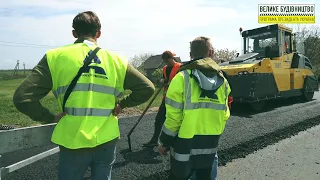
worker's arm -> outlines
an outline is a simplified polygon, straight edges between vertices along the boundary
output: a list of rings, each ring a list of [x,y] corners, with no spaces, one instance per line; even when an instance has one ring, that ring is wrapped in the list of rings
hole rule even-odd
[[[50,71],[47,62],[46,56],[44,56],[31,72],[16,90],[13,97],[13,102],[16,108],[22,113],[30,117],[32,120],[37,121],[54,122],[56,116],[52,112],[41,104],[40,100],[44,97],[51,91],[52,87],[52,81]]]
[[[166,119],[163,126],[161,134],[159,138],[160,143],[163,144],[163,147],[170,147],[173,143],[174,138],[176,137],[180,128],[182,122],[183,116],[183,104],[184,100],[183,96],[184,86],[183,74],[179,72],[172,80],[168,89],[166,96],[165,104],[166,108]]]
[[[228,103],[229,111],[230,111],[233,101],[233,98],[231,94],[231,91],[228,80],[226,79],[228,75],[227,75],[225,71],[220,71],[220,72],[222,75],[226,80],[228,87],[228,100],[227,105]]]
[[[162,85],[164,85],[165,81],[164,74],[162,74],[162,78],[158,80],[158,84],[159,83]]]
[[[227,80],[224,81],[226,81],[227,89],[227,94],[226,103],[228,107],[227,106],[227,110],[225,116],[225,121],[227,121],[229,119],[230,115],[231,105],[233,101],[233,99],[231,95],[231,89]]]
[[[164,73],[162,79],[163,80],[163,84],[168,84],[168,80],[169,79],[165,78]]]
[[[229,109],[231,109],[233,101],[233,97],[229,95],[228,98],[228,105]]]
[[[119,103],[122,109],[123,108],[136,106],[145,102],[152,96],[155,90],[155,87],[151,81],[137,70],[129,64],[128,64],[124,82],[124,89],[128,89],[132,91],[132,93],[128,96],[120,101]]]

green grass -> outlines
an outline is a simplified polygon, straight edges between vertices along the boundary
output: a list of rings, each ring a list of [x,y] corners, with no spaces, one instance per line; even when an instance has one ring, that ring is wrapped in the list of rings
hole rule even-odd
[[[32,70],[28,69],[24,72],[24,70],[21,70],[17,71],[17,72],[14,76],[14,70],[0,70],[0,80],[5,80],[16,79],[25,78],[31,71]]]
[[[0,124],[9,125],[13,125],[17,127],[22,127],[36,125],[42,124],[41,123],[31,120],[29,117],[19,112],[15,107],[12,100],[14,92],[19,85],[20,85],[23,80],[22,78],[19,79],[1,80],[0,83],[1,84],[0,89]],[[50,109],[54,113],[58,112],[58,108],[57,103],[52,93],[49,93],[46,97],[41,100],[41,103],[46,107]]]
[[[13,104],[13,95],[16,89],[21,83],[24,79],[25,78],[20,78],[18,79],[0,80],[0,107],[1,105],[0,112],[0,125],[13,125],[17,127],[23,127],[37,125],[45,123],[43,122],[37,122],[32,120],[27,116],[21,113],[17,110]],[[41,100],[41,103],[46,107],[52,112],[55,113],[59,112],[57,102],[51,91],[48,95]],[[161,91],[160,93],[151,106],[151,107],[155,107],[160,106],[161,103],[162,93]],[[149,101],[139,106],[135,107],[136,108],[140,110],[144,110],[152,98],[150,98]],[[130,93],[130,91],[127,91],[126,94]],[[0,74],[3,73],[0,69]]]
[[[159,107],[162,101],[163,89],[161,91],[156,98],[150,107]],[[136,107],[138,109],[143,111],[147,106],[152,99],[154,97],[152,96],[148,101]],[[157,87],[154,93],[155,95],[156,93],[158,90],[158,89]]]

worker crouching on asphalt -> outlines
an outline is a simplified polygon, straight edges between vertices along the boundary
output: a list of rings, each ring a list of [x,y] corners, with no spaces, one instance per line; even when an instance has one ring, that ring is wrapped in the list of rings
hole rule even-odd
[[[174,59],[175,54],[170,51],[164,51],[162,55],[162,59],[165,64],[166,62],[166,64],[163,68],[163,78],[159,81],[162,83],[164,87],[164,91],[162,101],[156,116],[155,119],[154,128],[154,132],[152,137],[150,141],[149,142],[144,144],[143,146],[147,147],[152,146],[152,147],[157,146],[158,139],[161,132],[161,129],[165,120],[166,113],[165,100],[166,92],[168,88],[171,81],[176,74],[179,70],[179,69],[182,64],[178,62],[177,63]]]
[[[95,13],[88,11],[77,14],[73,21],[73,36],[78,39],[72,44],[47,51],[45,55],[27,78],[23,81],[14,94],[14,103],[18,110],[36,121],[41,121],[46,120],[51,123],[58,122],[52,135],[52,142],[59,145],[60,151],[59,155],[58,180],[82,180],[87,168],[91,166],[91,179],[96,180],[110,180],[112,167],[115,160],[116,144],[120,135],[117,116],[123,108],[135,106],[144,103],[153,95],[155,88],[152,82],[127,63],[127,60],[112,52],[97,47],[97,40],[100,36],[101,32],[100,30],[101,26],[99,19]],[[63,113],[56,115],[52,114],[49,110],[41,105],[39,101],[52,90],[57,99],[60,109]],[[117,98],[125,89],[129,89],[133,92],[127,98],[117,103]],[[73,81],[75,86],[71,89]],[[79,73],[80,76],[75,76]]]
[[[219,139],[224,130],[226,122],[230,116],[230,111],[228,105],[228,96],[231,91],[230,86],[220,70],[218,64],[212,60],[213,49],[209,38],[203,37],[199,37],[191,42],[191,50],[190,54],[193,60],[187,63],[180,68],[180,72],[172,79],[166,95],[166,117],[159,140],[158,151],[162,154],[167,154],[170,148],[170,171],[169,180],[187,180],[195,173],[197,179],[204,180],[212,180],[211,173],[219,143]]]

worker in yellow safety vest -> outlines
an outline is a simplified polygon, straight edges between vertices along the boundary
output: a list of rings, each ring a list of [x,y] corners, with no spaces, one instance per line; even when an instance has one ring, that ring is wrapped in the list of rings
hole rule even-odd
[[[23,82],[17,89],[14,95],[14,103],[18,110],[36,121],[45,121],[53,123],[57,123],[52,135],[52,142],[59,145],[60,151],[59,156],[58,180],[81,180],[89,166],[91,167],[91,176],[93,180],[102,180],[111,179],[111,174],[112,166],[115,161],[115,157],[116,143],[120,135],[117,115],[121,112],[123,108],[135,106],[144,103],[153,95],[155,88],[151,81],[141,74],[136,69],[129,65],[126,59],[110,51],[98,47],[97,40],[101,34],[101,26],[99,18],[94,12],[88,11],[78,14],[73,20],[73,36],[77,39],[75,43],[47,51],[45,55],[29,76]],[[59,109],[63,112],[55,115],[40,104],[39,100],[49,93],[51,90],[58,101]],[[119,101],[118,98],[125,89],[130,89],[132,92],[128,97]]]
[[[211,180],[211,172],[218,147],[220,137],[224,130],[226,122],[230,116],[230,110],[228,106],[228,97],[231,91],[230,87],[227,80],[223,75],[219,68],[218,64],[212,59],[213,51],[212,45],[209,38],[203,37],[199,37],[191,42],[191,53],[192,60],[181,67],[179,72],[172,80],[167,92],[165,101],[166,105],[166,117],[159,140],[158,151],[162,154],[166,154],[170,150],[170,171],[169,180],[187,180],[195,173],[197,179],[206,180]]]

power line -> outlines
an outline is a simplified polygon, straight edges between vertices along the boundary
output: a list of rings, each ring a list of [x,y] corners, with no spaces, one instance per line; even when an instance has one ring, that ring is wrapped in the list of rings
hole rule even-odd
[[[37,46],[52,47],[59,47],[57,46],[47,45],[35,44],[25,43],[19,42],[5,41],[0,41],[0,42],[5,43],[13,44],[28,45]]]
[[[5,47],[15,47],[20,48],[18,47],[25,48],[47,48],[49,47],[43,46],[37,46],[23,45],[19,45],[5,44],[0,44],[0,46]]]
[[[0,41],[0,43],[9,43],[7,44],[0,44],[0,46],[5,47],[18,47],[35,48],[55,48],[60,47],[63,45],[57,46],[59,45],[50,45],[38,44],[34,44],[22,42],[5,41]],[[118,52],[125,52],[142,51],[137,49],[125,50],[121,50],[109,49],[107,50]],[[159,52],[159,50],[143,50],[146,52]]]

